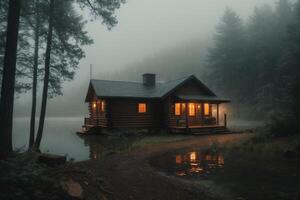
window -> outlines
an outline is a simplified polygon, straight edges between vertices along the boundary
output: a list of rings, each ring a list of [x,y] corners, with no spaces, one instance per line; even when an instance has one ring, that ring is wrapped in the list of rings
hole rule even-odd
[[[94,109],[97,107],[97,103],[95,102],[94,103],[93,101],[92,106]]]
[[[138,113],[146,113],[147,112],[147,108],[146,103],[139,103],[138,106]]]
[[[210,107],[209,103],[205,103],[204,106],[204,115],[210,115]]]
[[[179,103],[175,103],[175,114],[176,116],[180,116],[181,114],[181,104]]]
[[[189,103],[188,108],[189,106],[189,116],[195,116],[195,104],[193,103]]]
[[[105,112],[105,101],[103,101],[105,100],[101,101],[101,112]]]

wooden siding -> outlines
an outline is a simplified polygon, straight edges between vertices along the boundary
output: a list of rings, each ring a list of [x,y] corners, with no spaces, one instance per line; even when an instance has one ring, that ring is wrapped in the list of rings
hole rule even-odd
[[[210,95],[205,89],[196,84],[194,80],[190,80],[192,81],[189,81],[184,84],[175,91],[174,92],[173,94],[176,95]]]
[[[205,116],[204,115],[204,102],[198,101],[191,101],[187,102],[183,101],[177,101],[175,96],[180,95],[208,95],[208,94],[204,89],[200,87],[192,81],[190,81],[179,87],[174,93],[164,100],[164,112],[166,117],[165,120],[165,126],[170,128],[171,127],[185,127],[186,125],[186,121],[188,121],[188,125],[191,126],[197,126],[202,125],[203,120]],[[180,116],[175,116],[175,103],[186,103],[186,108],[185,112],[186,112],[188,116],[187,117],[185,113],[183,113],[182,112]],[[188,113],[188,103],[195,103],[195,116],[189,116]],[[212,115],[211,110],[212,110],[210,106],[210,108],[210,115],[206,116],[207,117],[211,117]],[[200,110],[196,109],[199,104],[200,106]]]
[[[87,96],[89,112],[89,125],[97,127],[116,128],[130,128],[128,129],[143,128],[152,129],[159,128],[186,127],[186,120],[189,126],[201,126],[204,119],[204,102],[200,101],[186,102],[177,100],[176,95],[209,95],[206,89],[201,87],[193,80],[188,82],[187,82],[170,94],[164,99],[153,99],[131,98],[112,98],[98,99],[95,94],[95,91],[91,88]],[[195,103],[196,116],[186,116],[186,114],[182,112],[180,116],[175,116],[175,103],[186,103],[186,108],[185,112],[188,114],[188,103]],[[147,113],[138,113],[138,103],[146,103],[147,107]],[[104,112],[98,108],[102,107],[98,104],[96,108],[93,108],[93,103],[105,100],[105,108]],[[197,105],[201,106],[200,110],[197,109]],[[208,117],[212,116],[211,109]]]
[[[92,101],[88,103],[89,115],[89,122],[91,123],[87,125],[89,125],[101,127],[108,127],[107,113],[106,109],[107,105],[106,106],[106,101],[104,101],[105,103],[105,110],[103,111],[101,111],[100,107],[101,107],[99,102],[102,100],[97,100],[97,99],[95,96]],[[93,105],[96,101],[97,103],[97,105],[95,109],[93,106]]]
[[[156,128],[160,126],[160,117],[159,113],[160,109],[160,105],[157,101],[153,100],[149,100],[123,99],[111,99],[107,101],[109,102],[110,114],[109,118],[111,127],[116,128]],[[138,103],[146,103],[147,107],[147,113],[138,113]]]

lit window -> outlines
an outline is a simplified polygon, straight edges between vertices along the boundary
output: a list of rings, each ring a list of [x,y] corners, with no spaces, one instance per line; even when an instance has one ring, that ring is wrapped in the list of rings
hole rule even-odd
[[[181,155],[176,155],[176,164],[182,164],[183,160]]]
[[[180,107],[181,109],[181,104],[179,103],[175,103],[175,114],[176,116],[180,116],[181,114],[181,110]]]
[[[195,116],[195,104],[193,103],[189,103],[189,116]]]
[[[93,102],[92,107],[94,108],[98,107],[97,106],[96,102]]]
[[[210,107],[209,103],[205,103],[204,106],[204,115],[209,115],[210,113]]]
[[[101,104],[101,111],[104,112],[105,112],[105,101],[102,101]]]
[[[141,113],[146,113],[147,112],[147,108],[146,103],[139,103],[138,106],[138,112]]]
[[[195,152],[191,152],[190,155],[190,161],[192,162],[196,162],[197,158],[197,153]]]

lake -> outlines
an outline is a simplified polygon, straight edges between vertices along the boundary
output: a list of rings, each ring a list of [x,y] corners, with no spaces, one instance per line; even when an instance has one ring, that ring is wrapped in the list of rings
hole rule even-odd
[[[104,156],[112,153],[130,149],[132,144],[141,138],[131,137],[106,137],[97,135],[93,135],[81,137],[75,133],[79,130],[83,123],[83,117],[47,117],[45,123],[44,132],[41,145],[41,151],[61,155],[67,155],[68,159],[72,158],[76,161],[80,161],[90,159],[99,159]],[[29,124],[30,118],[26,117],[22,118],[14,118],[13,137],[13,143],[14,149],[26,150],[29,142]],[[256,123],[235,122],[231,126],[238,124],[239,127],[247,128],[251,123],[251,127],[259,125]]]
[[[75,133],[79,130],[83,123],[83,117],[52,117],[45,120],[44,132],[41,144],[41,151],[53,154],[62,155],[67,155],[67,159],[75,159],[75,161],[81,161],[91,159],[99,159],[106,155],[126,150],[129,150],[134,142],[140,139],[139,137],[120,137],[118,136],[112,137],[96,135],[80,136]],[[29,141],[29,128],[30,118],[26,117],[22,118],[14,118],[13,137],[13,145],[15,150],[19,149],[24,152],[27,149]],[[37,119],[36,123],[38,123]]]
[[[90,149],[88,144],[76,134],[76,131],[79,130],[83,123],[83,118],[62,118],[57,117],[53,118],[47,118],[45,122],[43,138],[42,137],[41,148],[42,152],[47,152],[60,155],[67,155],[68,158],[73,158],[77,161],[85,160],[89,158],[90,153]],[[25,117],[23,118],[14,118],[13,137],[13,143],[14,149],[26,150],[28,146],[29,140],[29,128],[30,118]]]

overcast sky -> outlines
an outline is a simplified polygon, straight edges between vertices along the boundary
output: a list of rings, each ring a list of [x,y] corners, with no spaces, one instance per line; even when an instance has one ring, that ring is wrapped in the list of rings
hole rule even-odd
[[[267,3],[274,4],[278,0],[127,0],[127,2],[116,12],[119,24],[109,32],[99,21],[88,22],[87,31],[94,41],[93,45],[84,48],[86,53],[86,58],[81,61],[74,81],[66,83],[64,87],[65,96],[70,96],[79,87],[87,87],[89,79],[89,65],[93,64],[93,78],[103,78],[107,72],[115,71],[154,55],[166,49],[197,39],[207,40],[211,39],[217,25],[227,6],[235,10],[243,19],[247,19],[252,12],[255,6],[260,6]],[[24,102],[30,102],[28,96],[17,100],[17,103],[27,98]],[[54,102],[62,101],[64,97],[58,97]],[[90,16],[86,15],[87,19]]]
[[[109,31],[97,21],[89,23],[87,29],[90,35],[94,40],[95,44],[85,48],[87,57],[81,62],[79,72],[77,77],[89,79],[89,65],[93,63],[93,74],[115,70],[122,68],[160,51],[192,39],[199,38],[211,37],[219,20],[227,6],[233,8],[242,18],[246,19],[253,10],[256,5],[262,5],[266,3],[273,3],[278,0],[127,0],[127,3],[120,8],[117,13],[119,24],[113,29]]]

